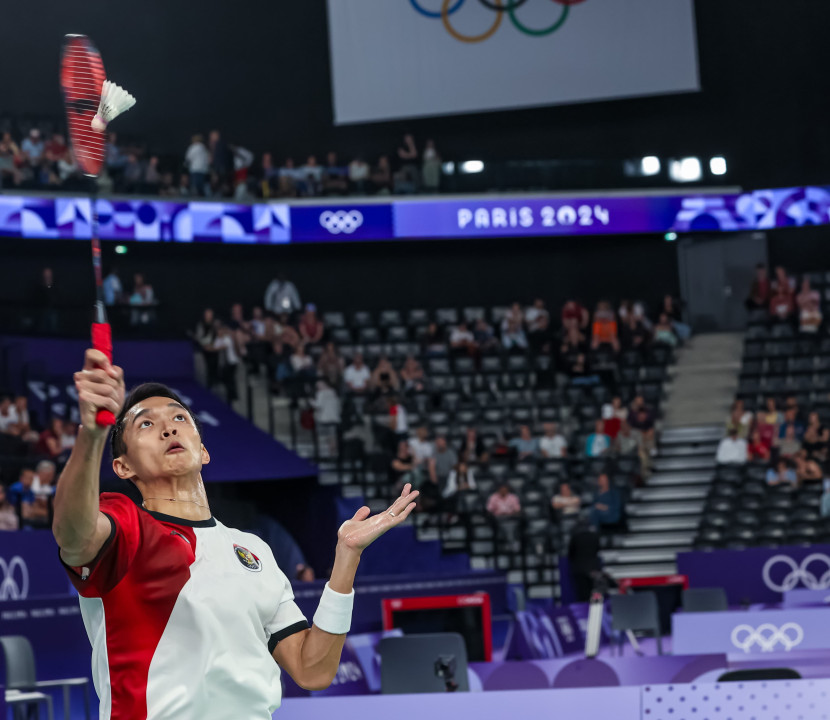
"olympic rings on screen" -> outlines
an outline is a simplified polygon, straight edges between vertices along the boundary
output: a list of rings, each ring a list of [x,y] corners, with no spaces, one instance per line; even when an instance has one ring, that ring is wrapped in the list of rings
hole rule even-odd
[[[762,570],[762,578],[769,589],[775,592],[785,592],[793,589],[801,583],[805,587],[812,590],[826,589],[830,588],[830,557],[822,553],[812,553],[803,559],[800,565],[788,555],[776,555],[768,559]],[[781,581],[779,585],[771,576],[772,567],[782,564],[789,571]],[[811,570],[819,570],[821,574],[816,574]]]
[[[320,217],[320,224],[332,234],[351,234],[361,227],[364,221],[363,214],[358,210],[347,211],[339,210],[334,212],[330,211],[323,212]]]
[[[414,10],[423,16],[432,19],[440,19],[447,33],[460,42],[471,44],[479,43],[492,37],[499,28],[505,14],[509,15],[511,22],[522,34],[530,36],[541,37],[552,34],[561,28],[565,23],[569,16],[571,6],[587,1],[585,0],[552,0],[562,8],[559,16],[550,26],[542,28],[533,28],[526,25],[518,18],[516,11],[527,3],[527,0],[479,0],[479,3],[487,9],[496,12],[496,17],[492,25],[485,31],[477,35],[466,35],[460,32],[452,23],[450,18],[465,4],[465,0],[441,0],[441,11],[432,11],[425,8],[421,5],[422,0],[408,0]]]

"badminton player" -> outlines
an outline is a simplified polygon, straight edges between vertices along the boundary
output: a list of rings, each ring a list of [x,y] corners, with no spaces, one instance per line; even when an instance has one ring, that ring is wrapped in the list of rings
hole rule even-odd
[[[125,400],[123,373],[99,351],[87,350],[83,370],[75,375],[82,425],[74,449],[60,479],[54,503],[54,534],[70,579],[79,592],[83,618],[92,646],[93,675],[100,700],[101,720],[268,720],[281,701],[280,666],[304,689],[323,689],[333,681],[351,619],[354,577],[363,548],[409,516],[418,494],[408,486],[387,511],[373,517],[365,506],[339,528],[334,567],[310,626],[294,601],[290,584],[267,545],[255,536],[225,526],[211,514],[200,471],[211,459],[202,441],[199,423],[179,396],[163,385],[149,384],[136,387]],[[99,471],[109,429],[95,424],[96,412],[103,408],[117,416],[110,441],[115,474],[134,483],[144,499],[140,506],[118,493],[99,494]]]

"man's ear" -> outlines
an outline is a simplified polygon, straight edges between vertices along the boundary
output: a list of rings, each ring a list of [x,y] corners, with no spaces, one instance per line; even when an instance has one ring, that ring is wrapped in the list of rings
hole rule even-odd
[[[129,480],[135,476],[134,472],[130,468],[124,456],[122,456],[117,458],[113,459],[112,466],[113,470],[120,479]]]
[[[210,456],[204,444],[201,445],[201,450],[202,464],[205,465],[210,463]]]

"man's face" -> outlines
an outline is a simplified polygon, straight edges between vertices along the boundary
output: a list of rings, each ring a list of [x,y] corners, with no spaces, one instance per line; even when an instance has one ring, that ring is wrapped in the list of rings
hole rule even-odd
[[[527,426],[522,426],[521,429],[521,435],[522,439],[527,440],[533,439],[532,438],[530,428]]]
[[[424,427],[420,427],[417,431],[417,435],[418,439],[422,442],[426,442],[428,436],[427,429]]]
[[[129,410],[124,419],[124,436],[127,452],[113,461],[113,468],[118,476],[127,479],[135,478],[145,482],[160,478],[185,476],[199,473],[203,464],[209,463],[210,457],[203,445],[195,424],[189,413],[178,403],[167,397],[153,397],[138,403]]]
[[[544,427],[544,432],[547,437],[553,437],[555,433],[555,425],[552,423],[545,423],[543,427]]]
[[[598,478],[598,484],[600,492],[604,492],[608,491],[609,487],[609,480],[607,475],[601,474]]]
[[[438,437],[435,442],[435,447],[438,452],[444,452],[447,448],[447,443],[445,437]]]
[[[7,397],[0,399],[0,412],[7,413],[11,405],[11,400]]]
[[[363,359],[362,355],[358,353],[354,357],[354,364],[356,368],[361,368],[363,365]]]
[[[34,480],[34,471],[27,469],[22,471],[20,476],[20,480],[22,484],[25,489],[29,489],[32,485]]]
[[[38,467],[37,474],[41,484],[50,485],[53,483],[55,476],[55,466],[50,463]]]

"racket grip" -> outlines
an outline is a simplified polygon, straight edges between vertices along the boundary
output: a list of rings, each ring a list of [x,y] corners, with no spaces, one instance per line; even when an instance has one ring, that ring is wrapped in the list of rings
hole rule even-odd
[[[112,343],[111,326],[107,323],[93,323],[91,335],[93,348],[105,354],[110,362],[112,362]],[[111,411],[103,409],[98,409],[96,416],[96,421],[98,425],[102,427],[111,426],[115,424],[115,416]]]

